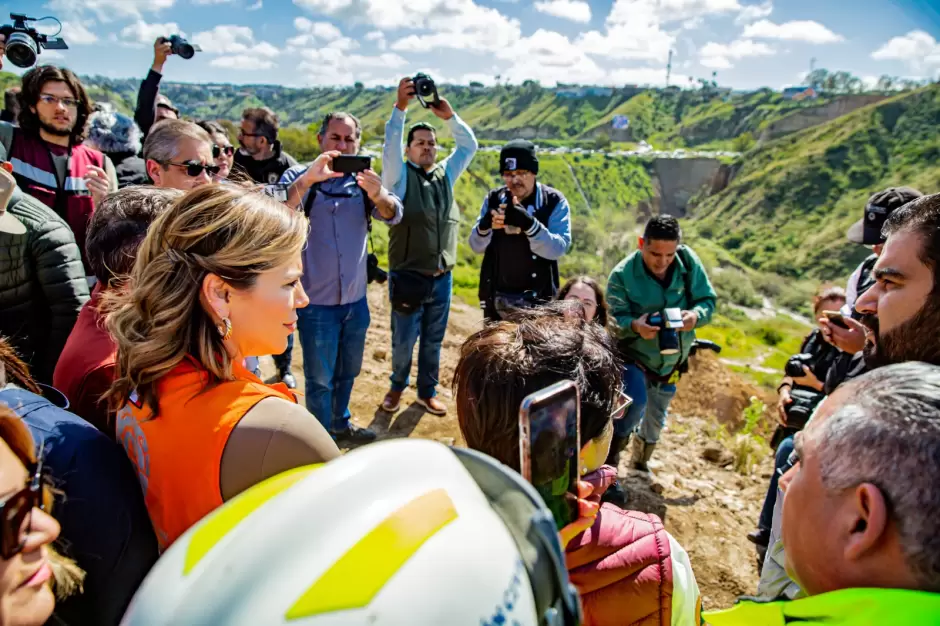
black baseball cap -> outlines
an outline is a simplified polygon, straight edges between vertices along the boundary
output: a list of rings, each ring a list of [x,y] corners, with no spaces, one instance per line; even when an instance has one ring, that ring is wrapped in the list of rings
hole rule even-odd
[[[863,218],[852,225],[847,232],[847,237],[849,241],[859,244],[868,245],[877,245],[885,242],[882,230],[890,214],[899,208],[912,201],[923,196],[922,192],[909,187],[891,187],[875,194],[870,197],[866,205]]]

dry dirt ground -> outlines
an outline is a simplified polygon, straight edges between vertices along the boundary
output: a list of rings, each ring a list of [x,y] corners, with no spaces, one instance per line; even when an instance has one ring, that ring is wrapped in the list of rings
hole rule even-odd
[[[702,459],[704,447],[715,440],[721,423],[730,431],[740,425],[742,411],[759,391],[708,354],[696,358],[691,373],[682,379],[666,431],[651,464],[652,476],[629,469],[625,454],[619,472],[629,495],[628,507],[660,515],[666,527],[689,552],[706,608],[729,607],[738,595],[755,592],[757,580],[754,551],[744,536],[755,526],[772,465],[769,457],[754,467],[749,477]],[[480,325],[482,317],[478,309],[458,302],[453,305],[441,360],[441,398],[452,408],[446,417],[428,415],[415,401],[414,387],[405,392],[400,411],[392,416],[378,408],[387,390],[391,363],[389,306],[383,289],[374,286],[368,291],[372,321],[367,340],[363,369],[352,394],[351,411],[357,424],[374,429],[382,438],[411,437],[431,438],[449,444],[462,445],[451,397],[450,385],[462,341]],[[293,371],[303,392],[302,354],[297,340],[293,356]],[[262,360],[264,374],[273,375],[271,359]]]

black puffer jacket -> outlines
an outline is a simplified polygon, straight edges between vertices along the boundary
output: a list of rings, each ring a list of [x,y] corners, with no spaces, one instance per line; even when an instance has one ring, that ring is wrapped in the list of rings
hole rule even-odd
[[[8,339],[30,366],[32,375],[41,382],[51,383],[54,368],[83,304],[90,298],[78,245],[68,224],[51,209],[17,189],[6,210],[27,228],[24,234],[0,233],[0,333]]]

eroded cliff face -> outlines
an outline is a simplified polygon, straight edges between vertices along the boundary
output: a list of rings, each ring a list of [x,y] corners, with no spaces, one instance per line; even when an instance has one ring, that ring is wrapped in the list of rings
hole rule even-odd
[[[688,158],[678,159],[660,158],[653,161],[653,172],[655,179],[655,188],[658,193],[658,213],[681,217],[686,217],[691,199],[703,192],[714,193],[726,188],[733,174],[732,167],[721,163],[717,158]]]
[[[881,95],[852,95],[842,97],[821,106],[803,109],[786,116],[768,125],[761,134],[760,142],[768,141],[831,121],[866,106],[885,100],[889,96]]]

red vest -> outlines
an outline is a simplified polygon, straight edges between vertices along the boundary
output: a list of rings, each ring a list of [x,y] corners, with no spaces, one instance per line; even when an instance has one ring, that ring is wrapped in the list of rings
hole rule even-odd
[[[85,243],[86,231],[95,207],[84,178],[89,166],[104,167],[104,155],[100,152],[83,145],[72,146],[69,150],[68,171],[64,181],[58,180],[52,157],[52,150],[65,151],[60,147],[50,145],[38,136],[16,129],[8,157],[13,166],[13,174],[20,189],[44,203],[65,219],[71,228],[81,252],[86,275],[92,275],[85,254]]]

